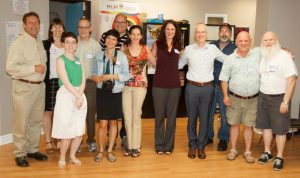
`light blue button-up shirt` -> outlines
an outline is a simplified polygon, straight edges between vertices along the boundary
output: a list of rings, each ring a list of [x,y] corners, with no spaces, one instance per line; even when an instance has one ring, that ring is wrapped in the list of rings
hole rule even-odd
[[[219,80],[227,82],[229,82],[229,90],[238,95],[243,96],[251,96],[257,94],[259,91],[260,83],[260,79],[259,68],[261,57],[261,52],[260,48],[256,47],[257,48],[250,49],[248,55],[245,57],[241,57],[236,53],[237,49],[235,50],[233,54],[232,54],[224,61]]]
[[[116,63],[114,67],[114,74],[118,74],[119,80],[116,80],[115,83],[114,87],[112,91],[114,93],[118,93],[123,91],[125,81],[129,80],[130,76],[129,71],[128,61],[126,55],[123,53],[119,51],[117,51],[117,58]],[[96,66],[95,64],[92,71],[92,75],[103,75],[104,71],[103,72],[103,67],[105,64],[105,68],[108,61],[107,57],[105,61],[104,62],[103,58],[105,51],[100,51],[96,56]],[[114,64],[110,63],[110,72],[112,75],[113,71],[113,65]],[[102,82],[97,84],[97,88],[102,88]]]
[[[215,45],[211,44],[207,44],[202,48],[198,47],[196,43],[190,45],[186,47],[179,61],[179,69],[183,68],[186,63],[188,66],[187,79],[192,81],[199,82],[206,82],[213,81],[214,79],[213,72],[215,59],[216,59],[221,62],[223,62],[227,56],[220,51]]]

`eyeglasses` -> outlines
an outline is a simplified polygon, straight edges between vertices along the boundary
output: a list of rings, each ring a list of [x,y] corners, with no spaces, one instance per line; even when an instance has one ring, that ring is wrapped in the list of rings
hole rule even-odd
[[[67,45],[74,45],[78,43],[75,41],[65,41],[64,43]]]
[[[122,24],[123,25],[127,23],[127,21],[115,21],[116,24]]]
[[[78,26],[79,30],[80,29],[86,30],[90,28],[90,26]]]

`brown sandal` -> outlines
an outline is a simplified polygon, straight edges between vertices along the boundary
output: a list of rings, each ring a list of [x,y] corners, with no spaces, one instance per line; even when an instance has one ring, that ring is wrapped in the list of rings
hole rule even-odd
[[[116,160],[116,158],[113,152],[108,152],[107,155],[107,160],[111,162],[115,162]]]
[[[103,152],[98,152],[94,158],[94,161],[97,162],[98,162],[102,161],[103,157]]]

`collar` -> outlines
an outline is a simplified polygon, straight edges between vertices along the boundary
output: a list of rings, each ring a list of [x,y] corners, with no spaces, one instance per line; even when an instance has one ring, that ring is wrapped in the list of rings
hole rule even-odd
[[[244,57],[242,57],[239,55],[237,53],[238,48],[237,47],[234,51],[234,53],[233,53],[236,58],[245,58],[249,57],[252,53],[252,49],[249,49],[249,50],[246,56]]]
[[[197,45],[197,43],[194,43],[194,47],[195,49],[199,49],[203,50],[208,49],[208,43],[205,43],[204,47],[202,47],[202,48]]]
[[[35,39],[34,37],[33,37],[26,32],[25,32],[22,34],[26,37],[25,38],[36,41],[40,39],[38,34]]]

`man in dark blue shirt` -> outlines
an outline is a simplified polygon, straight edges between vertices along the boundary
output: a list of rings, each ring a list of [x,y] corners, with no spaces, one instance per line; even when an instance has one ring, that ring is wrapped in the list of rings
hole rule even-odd
[[[209,119],[208,132],[208,137],[207,144],[212,143],[213,143],[214,131],[213,124],[214,126],[214,116],[216,109],[217,104],[218,104],[220,113],[220,124],[218,134],[219,142],[218,147],[218,151],[226,151],[227,149],[227,145],[229,141],[229,132],[230,126],[227,122],[226,115],[226,107],[223,102],[223,96],[221,90],[219,77],[222,67],[223,63],[220,62],[216,60],[214,62],[214,69],[213,73],[214,77],[214,81],[215,93]],[[227,23],[224,23],[220,25],[219,30],[218,37],[219,35],[219,40],[211,42],[211,44],[213,44],[217,46],[224,54],[229,55],[233,53],[236,48],[235,43],[231,42],[232,30],[231,25]]]

